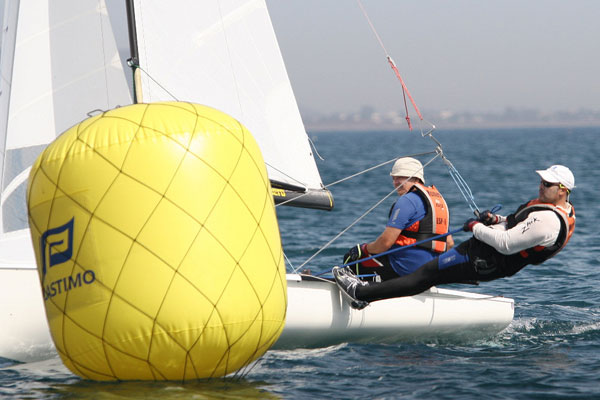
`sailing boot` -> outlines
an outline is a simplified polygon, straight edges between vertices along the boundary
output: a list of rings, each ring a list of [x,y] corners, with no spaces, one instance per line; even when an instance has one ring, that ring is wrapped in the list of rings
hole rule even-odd
[[[341,293],[347,298],[352,308],[359,310],[364,309],[369,303],[365,301],[359,300],[355,297],[356,288],[359,286],[366,286],[369,284],[356,277],[348,267],[341,268],[336,266],[332,270],[333,275],[339,288]]]

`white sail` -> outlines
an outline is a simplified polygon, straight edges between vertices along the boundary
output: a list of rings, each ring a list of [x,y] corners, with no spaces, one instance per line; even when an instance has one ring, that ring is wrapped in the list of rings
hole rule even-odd
[[[25,361],[39,359],[55,355],[47,326],[33,249],[27,223],[26,198],[26,185],[31,165],[44,147],[66,129],[87,118],[89,113],[99,109],[105,110],[131,103],[131,86],[126,77],[130,74],[118,49],[127,57],[129,51],[124,4],[118,0],[113,0],[105,5],[102,1],[92,0],[67,1],[63,0],[9,0],[2,3],[4,7],[1,35],[0,62],[0,317],[0,356]]]
[[[88,113],[99,109],[104,110],[131,103],[131,87],[126,78],[126,61],[119,55],[118,48],[127,54],[128,45],[124,5],[115,0],[107,4],[93,0],[76,1],[56,0],[50,2],[41,0],[17,1],[5,1],[1,58],[0,117],[2,156],[0,232],[3,234],[28,228],[25,206],[25,185],[28,175],[28,169],[44,146],[69,127],[88,117]],[[6,254],[2,248],[0,254]]]
[[[178,99],[208,105],[230,114],[245,125],[255,137],[263,154],[271,180],[311,189],[322,189],[321,180],[292,90],[264,0],[184,1],[135,0],[135,11],[139,53],[139,63],[142,69],[142,89],[144,102]]]

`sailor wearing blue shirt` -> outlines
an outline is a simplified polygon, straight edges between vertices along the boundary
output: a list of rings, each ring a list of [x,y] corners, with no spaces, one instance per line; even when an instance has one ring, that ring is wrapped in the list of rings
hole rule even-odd
[[[416,159],[409,157],[397,159],[390,174],[399,197],[391,209],[388,222],[384,231],[375,241],[354,246],[344,257],[344,264],[384,252],[392,248],[406,246],[422,240],[448,232],[449,216],[447,204],[435,186],[424,186],[425,181],[422,164]],[[352,265],[351,269],[356,274],[377,274],[381,280],[385,280],[408,274],[416,270],[420,266],[452,247],[454,241],[448,236],[437,240],[433,240],[379,257]]]

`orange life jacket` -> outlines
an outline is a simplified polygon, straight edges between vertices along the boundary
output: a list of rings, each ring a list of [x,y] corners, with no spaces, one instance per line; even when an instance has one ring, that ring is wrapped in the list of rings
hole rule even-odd
[[[538,199],[534,199],[521,206],[514,215],[514,217],[508,220],[508,228],[510,229],[518,223],[526,219],[531,212],[545,210],[552,210],[560,217],[561,225],[560,233],[555,243],[551,246],[536,246],[523,250],[518,254],[523,258],[527,260],[529,264],[539,264],[555,255],[566,246],[574,231],[576,219],[574,207],[571,204],[571,211],[567,213],[567,211],[562,208],[550,203],[543,203]]]
[[[448,232],[449,222],[449,211],[446,203],[443,197],[435,186],[428,187],[416,182],[410,190],[419,195],[425,206],[426,213],[424,217],[410,226],[402,230],[395,243],[400,246],[404,246]],[[417,245],[417,246],[440,253],[447,251],[446,237],[430,241]]]

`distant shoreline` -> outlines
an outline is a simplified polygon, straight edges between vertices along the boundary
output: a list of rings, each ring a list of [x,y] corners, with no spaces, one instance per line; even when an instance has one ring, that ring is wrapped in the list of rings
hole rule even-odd
[[[455,123],[439,123],[435,125],[437,131],[446,130],[471,130],[494,129],[518,129],[537,128],[541,129],[546,128],[600,128],[600,121],[564,122],[565,123],[532,121],[533,122],[527,122],[512,123],[502,122],[470,123],[459,124]],[[305,123],[306,131],[310,133],[341,132],[380,131],[409,131],[406,124],[402,125],[393,124],[378,124],[365,122],[363,123],[358,122],[356,123]],[[419,124],[413,120],[413,130],[420,130]],[[424,123],[423,128],[428,129],[429,125]]]
[[[429,129],[431,123],[435,124],[438,131],[439,130],[540,128],[596,127],[600,127],[600,110],[583,109],[556,111],[542,111],[534,109],[522,109],[506,108],[500,111],[450,111],[428,110],[423,114],[428,122],[423,125],[423,129]],[[362,131],[366,130],[393,131],[408,130],[405,113],[401,111],[381,111],[365,105],[359,110],[352,112],[343,112],[324,114],[308,109],[300,111],[307,131]],[[414,129],[419,129],[420,121],[415,113],[410,113],[410,118]]]

